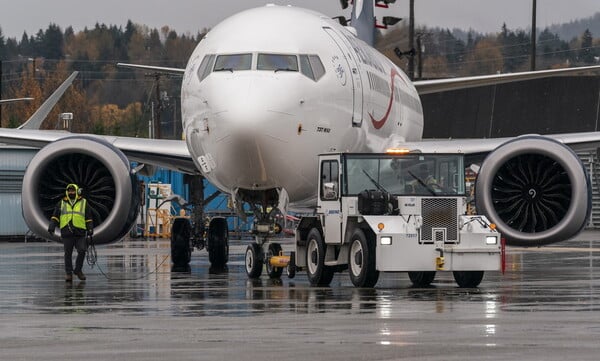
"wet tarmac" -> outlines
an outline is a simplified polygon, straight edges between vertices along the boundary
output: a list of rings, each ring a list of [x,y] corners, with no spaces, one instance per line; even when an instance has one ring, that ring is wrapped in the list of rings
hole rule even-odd
[[[128,240],[98,249],[98,265],[92,269],[86,264],[87,282],[65,283],[62,262],[62,245],[54,243],[0,243],[0,360],[353,360],[600,360],[600,232],[586,232],[574,240],[541,249],[508,249],[506,273],[487,273],[478,289],[458,289],[450,275],[438,276],[432,288],[412,288],[406,274],[384,274],[375,289],[354,289],[346,273],[337,274],[329,288],[311,288],[303,271],[293,279],[270,280],[264,276],[255,282],[247,280],[243,262],[246,242],[232,240],[228,270],[216,272],[209,269],[206,251],[193,252],[190,272],[185,273],[171,272],[168,241]],[[291,250],[291,239],[283,249]]]

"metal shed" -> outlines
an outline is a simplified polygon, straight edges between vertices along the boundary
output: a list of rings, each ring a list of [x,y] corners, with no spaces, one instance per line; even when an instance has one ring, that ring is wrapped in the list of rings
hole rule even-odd
[[[7,238],[22,236],[30,232],[22,216],[21,201],[21,192],[22,182],[26,167],[37,152],[37,149],[17,146],[0,145],[0,237]]]

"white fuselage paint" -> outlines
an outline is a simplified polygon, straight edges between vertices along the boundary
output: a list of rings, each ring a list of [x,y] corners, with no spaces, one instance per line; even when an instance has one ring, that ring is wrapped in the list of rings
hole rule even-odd
[[[232,193],[237,189],[263,190],[273,188],[286,189],[291,204],[301,207],[316,205],[317,154],[333,151],[366,152],[384,152],[386,148],[421,139],[423,126],[422,106],[415,88],[405,74],[388,59],[333,20],[313,11],[286,6],[267,6],[242,12],[225,20],[211,30],[194,51],[186,68],[182,88],[183,129],[188,147],[195,163],[209,181],[225,192]],[[256,58],[258,53],[318,55],[325,69],[325,75],[316,82],[300,72],[256,70]],[[252,70],[212,72],[200,82],[197,71],[206,54],[236,54],[253,53]]]

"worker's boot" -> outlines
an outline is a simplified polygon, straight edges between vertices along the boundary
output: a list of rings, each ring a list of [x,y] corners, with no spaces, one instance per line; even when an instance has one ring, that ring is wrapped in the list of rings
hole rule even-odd
[[[80,280],[86,280],[86,276],[84,275],[82,271],[77,271],[79,272],[75,272],[75,273],[79,279]]]
[[[72,274],[66,274],[65,277],[65,281],[68,282],[72,282],[73,276],[72,278]]]

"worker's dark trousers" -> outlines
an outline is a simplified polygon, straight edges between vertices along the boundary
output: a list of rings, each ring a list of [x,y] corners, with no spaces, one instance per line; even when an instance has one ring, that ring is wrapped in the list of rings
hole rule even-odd
[[[82,271],[83,263],[85,259],[86,249],[86,240],[84,236],[82,237],[71,237],[63,238],[64,250],[65,271],[67,275],[68,274],[76,273]],[[75,268],[73,271],[72,259],[72,255],[74,246],[76,248],[78,253],[77,255]]]

